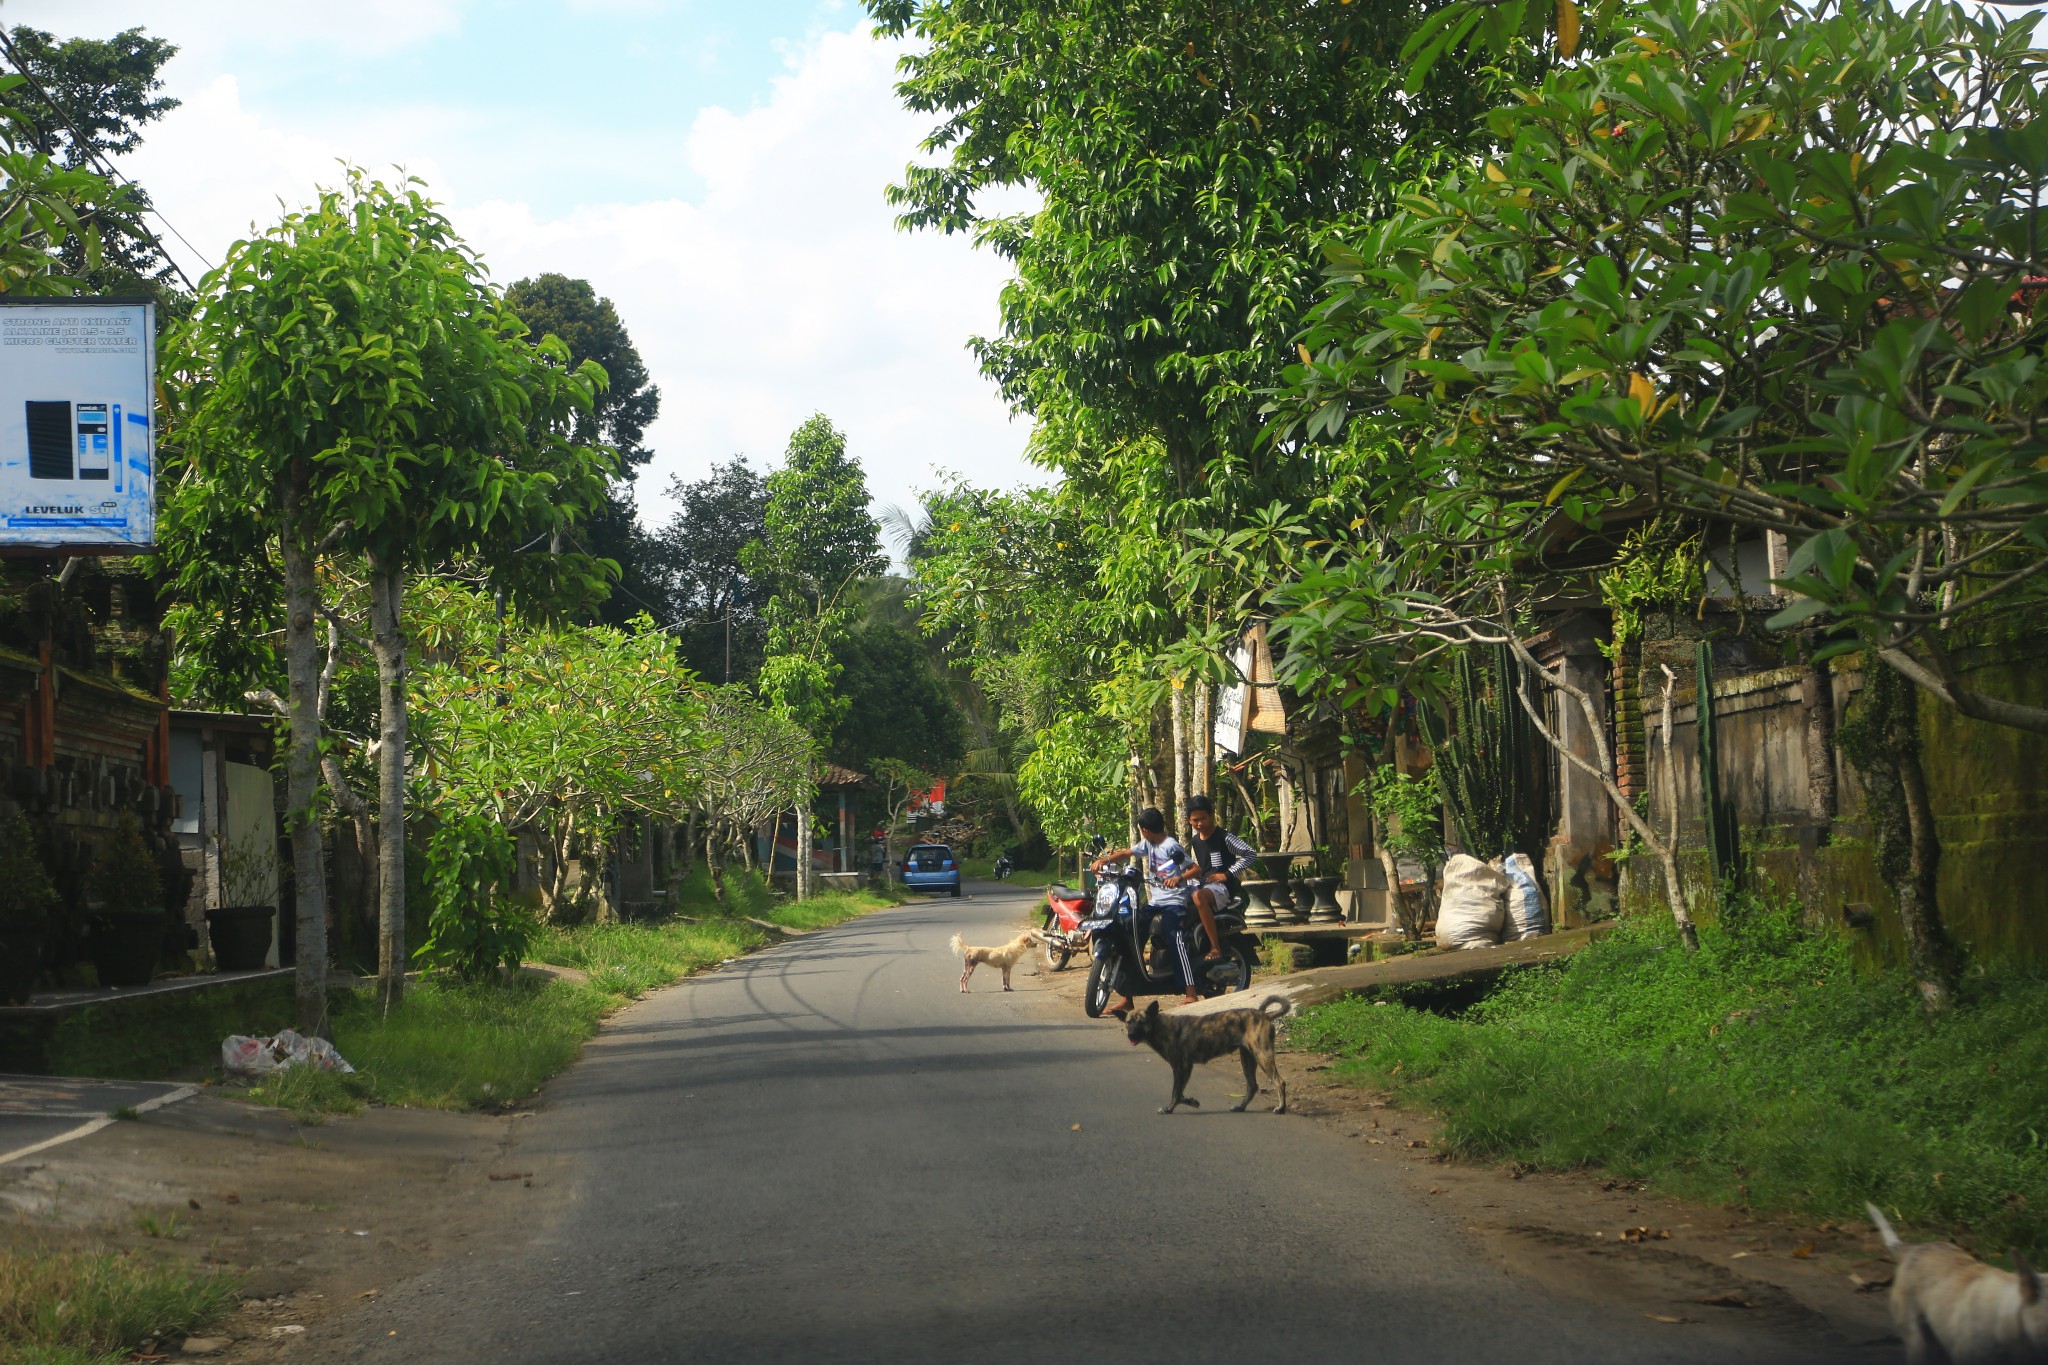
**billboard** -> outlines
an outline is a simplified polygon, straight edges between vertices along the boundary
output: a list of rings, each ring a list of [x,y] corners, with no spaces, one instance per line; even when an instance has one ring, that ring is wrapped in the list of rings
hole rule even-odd
[[[0,552],[29,550],[122,552],[150,548],[154,533],[154,304],[139,300],[0,297]]]

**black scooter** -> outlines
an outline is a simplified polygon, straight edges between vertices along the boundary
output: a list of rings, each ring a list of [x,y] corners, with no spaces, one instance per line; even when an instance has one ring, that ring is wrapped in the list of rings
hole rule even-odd
[[[1008,853],[1004,852],[998,856],[993,865],[993,873],[996,880],[1005,880],[1010,876],[1013,869],[1013,865]]]
[[[1143,874],[1132,864],[1121,870],[1101,875],[1093,914],[1078,927],[1088,932],[1092,961],[1083,1001],[1086,1016],[1098,1019],[1116,994],[1135,997],[1181,992],[1174,947],[1162,938],[1148,954],[1149,929],[1155,917],[1143,914]],[[1245,899],[1238,894],[1215,917],[1224,955],[1220,961],[1205,959],[1209,946],[1206,930],[1191,906],[1183,918],[1190,954],[1197,973],[1196,992],[1205,998],[1247,990],[1258,959],[1257,942],[1244,928]]]

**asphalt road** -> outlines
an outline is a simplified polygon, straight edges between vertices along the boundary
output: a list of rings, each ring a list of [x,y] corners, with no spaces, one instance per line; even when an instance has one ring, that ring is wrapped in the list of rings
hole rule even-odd
[[[1238,1077],[1212,1065],[1189,1088],[1206,1107],[1162,1118],[1167,1068],[1022,970],[1007,996],[985,967],[962,996],[946,938],[1000,942],[1037,895],[982,887],[979,895],[885,912],[742,960],[636,1005],[548,1089],[544,1112],[522,1123],[513,1162],[536,1173],[531,1203],[489,1246],[384,1293],[349,1316],[345,1340],[308,1353],[341,1360],[583,1362],[1114,1362],[1262,1360],[1420,1362],[1811,1362],[1814,1354],[1679,1334],[1625,1314],[1548,1296],[1483,1258],[1460,1233],[1324,1125],[1263,1112],[1225,1113]]]

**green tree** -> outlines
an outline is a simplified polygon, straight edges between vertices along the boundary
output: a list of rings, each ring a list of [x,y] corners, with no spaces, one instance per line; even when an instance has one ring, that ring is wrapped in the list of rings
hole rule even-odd
[[[615,588],[598,609],[599,618],[616,626],[647,610],[666,614],[672,605],[663,599],[652,539],[638,526],[634,482],[653,452],[644,445],[645,430],[659,414],[660,395],[611,300],[598,296],[588,281],[551,272],[514,282],[505,291],[505,302],[526,324],[535,340],[555,335],[567,346],[572,366],[594,361],[608,378],[591,411],[575,415],[569,436],[579,445],[604,445],[618,453],[618,467],[603,505],[584,514],[573,533],[574,543],[585,552],[618,565]]]
[[[1448,70],[1404,99],[1394,51],[1424,11],[1260,1],[1227,9],[1111,0],[869,0],[883,33],[921,40],[897,89],[909,109],[941,118],[923,145],[942,162],[909,168],[891,196],[906,226],[973,232],[1017,268],[1002,298],[1002,334],[975,346],[1007,399],[1060,433],[1044,450],[1053,461],[1098,459],[1117,442],[1155,436],[1179,494],[1192,494],[1205,464],[1251,457],[1260,389],[1275,380],[1318,280],[1314,235],[1335,222],[1388,209],[1400,178],[1426,168],[1466,141],[1492,83],[1472,70]],[[1043,201],[1035,212],[993,216],[978,206],[992,189],[1026,185]]]
[[[91,172],[68,168],[24,138],[20,105],[30,92],[25,77],[0,75],[0,292],[22,295],[72,294],[89,282],[59,269],[65,252],[76,251],[88,271],[100,264],[101,220],[137,211],[140,200],[134,187],[115,185]]]
[[[1980,720],[2048,732],[2048,711],[1981,693],[1950,663],[1951,648],[1989,620],[2039,619],[2048,564],[2048,453],[2035,430],[2044,382],[2036,359],[2048,321],[2037,220],[2048,134],[2035,21],[1929,3],[1905,8],[1662,0],[1620,12],[1626,39],[1609,54],[1563,67],[1489,119],[1503,152],[1417,187],[1395,216],[1332,251],[1333,286],[1304,342],[1313,357],[1291,374],[1302,431],[1325,434],[1361,416],[1433,470],[1435,515],[1414,524],[1432,543],[1376,544],[1352,560],[1422,559],[1490,538],[1487,571],[1413,576],[1412,618],[1489,617],[1496,637],[1533,604],[1512,553],[1552,517],[1597,529],[1617,507],[1669,511],[1733,534],[1782,537],[1790,552],[1777,628],[1824,626],[1838,637],[1818,653],[1863,647],[1928,693]],[[1933,844],[1897,835],[1917,852],[1899,899],[1918,975],[1937,1005],[1953,983],[1931,894]],[[1870,780],[1901,784],[1903,820],[1932,829],[1916,755],[1906,750]]]
[[[679,508],[654,536],[650,559],[662,584],[662,598],[680,623],[675,630],[679,649],[699,674],[725,682],[750,679],[760,667],[766,632],[762,611],[768,595],[747,567],[748,547],[765,539],[768,493],[765,479],[750,468],[743,457],[735,457],[694,482],[672,479],[669,496]]]
[[[107,39],[75,38],[59,42],[51,33],[20,25],[3,35],[13,61],[27,78],[8,101],[13,127],[21,142],[68,171],[96,170],[111,158],[132,152],[142,142],[142,129],[178,107],[182,101],[162,93],[161,69],[179,49],[136,26]],[[93,292],[117,292],[144,287],[161,294],[172,268],[140,221],[151,206],[147,191],[131,185],[122,201],[93,206],[80,224],[97,236],[97,256],[90,251],[86,233],[75,233],[57,247],[63,273],[86,281]]]
[[[864,471],[846,453],[844,436],[820,413],[807,420],[792,435],[783,465],[768,476],[762,538],[743,551],[743,563],[770,594],[763,612],[767,630],[766,657],[757,683],[765,695],[785,706],[815,735],[828,735],[844,711],[844,701],[832,692],[839,668],[832,649],[859,617],[856,582],[884,566],[877,525],[869,510]]]
[[[768,476],[763,538],[746,549],[744,565],[771,593],[763,613],[767,628],[766,655],[755,683],[759,693],[819,740],[829,737],[847,712],[847,700],[835,690],[841,667],[833,651],[859,617],[858,580],[883,568],[884,560],[862,470],[846,453],[845,438],[823,414],[816,414],[793,432],[783,465]],[[797,894],[809,895],[811,827],[807,801],[797,808]]]
[[[835,760],[858,770],[868,770],[880,757],[900,758],[926,771],[949,772],[962,756],[965,741],[961,717],[946,686],[934,672],[922,640],[900,626],[872,621],[844,636],[833,653],[840,670],[839,687],[848,705],[832,736],[831,753]]]
[[[190,466],[174,497],[205,509],[175,514],[172,521],[228,528],[245,550],[270,542],[283,571],[289,749],[287,780],[298,894],[301,1024],[324,1030],[325,921],[322,843],[315,805],[320,776],[322,678],[318,560],[331,552],[359,553],[366,564],[379,691],[379,813],[380,991],[389,1002],[401,993],[406,958],[404,932],[407,705],[403,600],[407,571],[472,549],[514,543],[601,496],[610,455],[569,441],[568,414],[589,406],[603,378],[593,366],[572,372],[559,342],[536,349],[484,280],[479,264],[415,181],[394,189],[351,170],[346,185],[235,248],[203,284],[199,310],[170,339],[171,371],[180,375],[178,436]],[[186,586],[221,586],[218,569],[182,557],[176,566]],[[272,563],[267,547],[251,568]]]

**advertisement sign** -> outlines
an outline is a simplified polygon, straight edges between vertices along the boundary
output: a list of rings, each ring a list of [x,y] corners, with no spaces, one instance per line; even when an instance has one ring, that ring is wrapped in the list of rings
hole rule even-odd
[[[154,530],[154,305],[148,302],[85,298],[0,299],[0,550],[134,551],[151,547]]]

